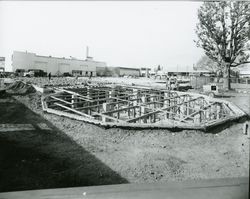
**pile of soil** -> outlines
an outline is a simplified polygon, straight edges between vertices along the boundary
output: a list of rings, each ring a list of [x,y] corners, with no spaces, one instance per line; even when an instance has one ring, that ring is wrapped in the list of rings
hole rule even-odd
[[[35,88],[31,85],[23,82],[21,81],[16,81],[12,83],[5,88],[5,92],[9,94],[27,94],[36,92]]]

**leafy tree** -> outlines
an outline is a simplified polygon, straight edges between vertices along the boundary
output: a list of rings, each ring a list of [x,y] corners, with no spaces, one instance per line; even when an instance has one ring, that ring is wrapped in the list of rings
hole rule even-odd
[[[245,63],[249,63],[249,54],[250,46],[249,42],[250,38],[250,2],[230,1],[224,1],[220,2],[206,2],[199,8],[198,12],[198,16],[199,22],[196,27],[196,33],[198,37],[198,41],[195,41],[197,46],[203,48],[207,56],[212,60],[217,63],[219,67],[223,72],[225,77],[230,77],[230,67],[239,65]],[[230,89],[230,85],[228,82],[228,86]]]
[[[209,57],[205,55],[201,57],[195,65],[194,68],[195,70],[199,70],[199,69],[203,70],[207,70],[213,72],[218,72],[219,68],[220,70],[218,63],[209,58]]]

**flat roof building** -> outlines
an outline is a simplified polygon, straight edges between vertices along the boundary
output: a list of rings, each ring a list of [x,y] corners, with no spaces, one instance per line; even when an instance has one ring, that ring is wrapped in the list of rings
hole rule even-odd
[[[26,70],[24,71],[33,70],[43,70],[44,72],[51,73],[51,75],[61,76],[66,73],[73,75],[84,76],[96,76],[96,67],[105,67],[106,63],[105,62],[101,62],[95,61],[91,57],[87,57],[87,59],[83,60],[72,58],[66,58],[62,57],[62,58],[58,57],[46,56],[37,55],[34,53],[15,51],[14,50],[12,57],[12,69],[14,73],[17,70]]]
[[[239,77],[250,77],[250,64],[244,64],[242,65],[241,65],[235,68],[232,68],[232,70],[238,72]]]
[[[142,67],[141,69],[140,67],[140,76],[145,77],[149,77],[150,76],[151,68]]]
[[[134,76],[139,77],[140,75],[140,68],[136,68],[122,67],[117,67],[119,71],[119,76]]]
[[[119,77],[128,76],[139,77],[140,75],[140,68],[136,68],[122,67],[116,67],[109,66],[105,67],[97,67],[97,76],[108,76]]]

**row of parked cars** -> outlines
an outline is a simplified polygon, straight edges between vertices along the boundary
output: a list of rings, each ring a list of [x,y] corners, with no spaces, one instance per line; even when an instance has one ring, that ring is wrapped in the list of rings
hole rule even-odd
[[[48,73],[43,71],[44,70],[36,69],[30,69],[27,71],[26,71],[23,69],[17,69],[14,74],[15,76],[24,77],[47,77],[48,75]],[[59,76],[67,77],[71,77],[73,75],[69,73],[64,73]]]
[[[18,69],[15,71],[15,75],[17,76],[26,77],[45,77],[47,76],[47,72],[42,71],[44,70],[36,69],[31,69],[27,71],[26,71],[22,69]]]

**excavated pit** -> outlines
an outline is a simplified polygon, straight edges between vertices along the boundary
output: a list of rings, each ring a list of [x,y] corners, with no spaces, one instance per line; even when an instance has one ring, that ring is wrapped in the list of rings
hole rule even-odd
[[[44,111],[51,113],[108,127],[148,128],[190,129],[196,129],[205,130],[208,128],[238,119],[246,114],[243,111],[233,104],[224,100],[213,98],[203,95],[186,92],[181,92],[133,86],[88,86],[81,88],[55,88],[55,93],[42,97],[42,106]]]

